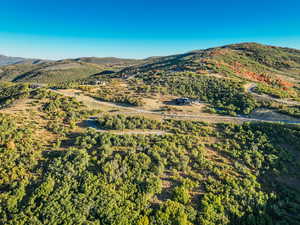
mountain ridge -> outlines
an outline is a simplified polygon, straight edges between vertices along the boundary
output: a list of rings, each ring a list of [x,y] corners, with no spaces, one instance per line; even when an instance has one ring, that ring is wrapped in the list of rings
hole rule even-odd
[[[0,57],[0,79],[7,81],[35,81],[49,82],[64,81],[63,77],[56,79],[48,79],[44,79],[43,76],[49,77],[49,67],[63,74],[68,70],[71,71],[66,77],[66,81],[88,78],[93,75],[102,74],[101,71],[108,71],[117,75],[124,76],[136,75],[138,73],[144,73],[162,71],[174,72],[187,71],[195,72],[201,74],[219,74],[226,77],[236,77],[257,82],[261,81],[270,83],[274,80],[278,83],[280,79],[298,79],[300,72],[300,50],[296,49],[261,44],[253,42],[245,42],[210,48],[190,51],[185,53],[165,56],[160,56],[150,57],[143,59],[126,59],[114,57],[82,57],[71,59],[65,59],[54,61],[47,61],[35,59],[26,59],[19,57],[2,57],[2,65]],[[84,71],[78,77],[76,70],[80,67],[85,67]],[[37,70],[40,78],[35,80]],[[15,79],[18,77],[22,77],[22,79]]]

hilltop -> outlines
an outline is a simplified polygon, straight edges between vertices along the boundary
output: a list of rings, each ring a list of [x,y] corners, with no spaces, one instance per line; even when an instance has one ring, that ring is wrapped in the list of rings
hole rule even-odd
[[[263,45],[255,43],[242,43],[240,44],[236,44],[202,50],[197,50],[182,54],[163,57],[159,57],[151,58],[143,64],[124,69],[122,72],[124,74],[141,72],[160,71],[192,71],[200,74],[211,73],[217,73],[226,76],[237,76],[241,78],[257,81],[267,81],[269,79],[263,76],[267,74],[276,78],[276,76],[299,77],[300,67],[300,50]]]

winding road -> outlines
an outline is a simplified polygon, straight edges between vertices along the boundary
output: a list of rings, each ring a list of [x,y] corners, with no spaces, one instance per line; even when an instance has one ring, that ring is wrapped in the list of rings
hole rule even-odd
[[[159,115],[165,118],[186,118],[203,120],[203,121],[207,120],[211,120],[215,122],[249,122],[253,121],[262,122],[274,122],[292,124],[300,124],[300,121],[284,120],[270,120],[255,118],[251,118],[243,116],[234,117],[230,116],[225,116],[213,115],[209,116],[201,114],[177,114],[161,112],[147,110],[134,107],[121,106],[115,103],[102,101],[86,95],[84,95],[82,91],[71,89],[65,89],[59,90],[49,89],[56,93],[64,95],[64,96],[73,97],[82,102],[88,107],[94,109],[98,109],[102,106],[107,106],[125,110],[122,114],[152,114]],[[251,86],[247,88],[250,93],[257,94],[252,92],[252,90],[255,86],[251,85]]]
[[[300,105],[300,103],[295,101],[284,99],[278,99],[265,94],[259,94],[255,92],[254,91],[254,90],[257,86],[257,84],[253,83],[247,83],[244,87],[246,92],[250,93],[251,94],[255,97],[261,99],[273,101],[283,104],[292,105]]]

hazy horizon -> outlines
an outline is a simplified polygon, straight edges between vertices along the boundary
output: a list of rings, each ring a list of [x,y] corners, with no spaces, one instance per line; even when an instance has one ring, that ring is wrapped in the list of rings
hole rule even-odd
[[[266,43],[254,41],[246,41],[242,42],[232,42],[225,43],[221,45],[213,45],[207,46],[200,48],[184,49],[181,51],[170,51],[169,53],[162,55],[147,55],[143,57],[135,57],[128,55],[118,55],[118,53],[115,54],[117,55],[100,55],[102,54],[96,55],[73,55],[62,57],[58,57],[59,54],[55,55],[52,57],[46,57],[35,55],[24,54],[20,53],[21,54],[14,53],[10,54],[9,50],[6,54],[5,51],[0,52],[0,56],[1,55],[9,57],[16,57],[32,59],[56,60],[71,59],[82,58],[87,57],[108,58],[113,58],[134,59],[145,59],[151,57],[158,57],[171,55],[176,54],[180,54],[196,50],[200,50],[210,48],[218,47],[226,45],[242,43],[249,42],[255,42],[259,44],[274,46],[291,48],[300,50],[300,46],[296,45],[296,46],[292,45],[288,45],[288,42],[286,45],[282,44],[278,44]]]

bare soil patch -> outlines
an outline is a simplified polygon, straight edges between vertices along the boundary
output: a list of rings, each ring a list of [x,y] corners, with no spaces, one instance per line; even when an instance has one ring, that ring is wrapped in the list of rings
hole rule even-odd
[[[272,111],[274,110],[263,108],[259,109],[257,109],[253,111],[250,115],[251,118],[255,118],[263,120],[270,120],[287,121],[299,121],[300,119],[296,118],[283,114]]]

